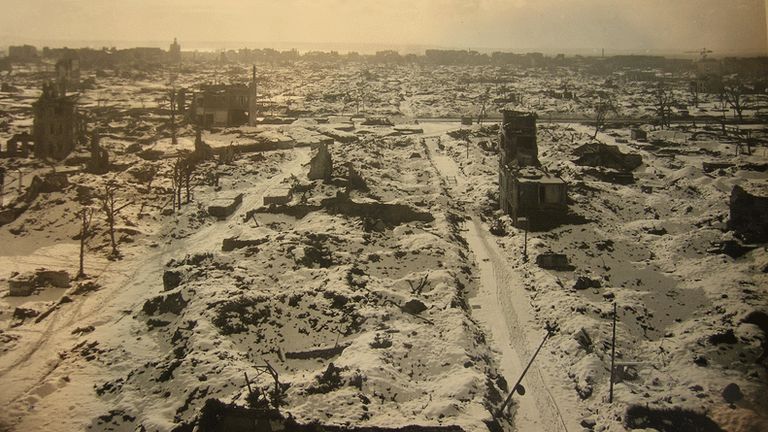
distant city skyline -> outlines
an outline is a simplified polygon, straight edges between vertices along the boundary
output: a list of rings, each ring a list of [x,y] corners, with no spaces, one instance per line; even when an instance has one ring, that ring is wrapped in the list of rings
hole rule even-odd
[[[272,47],[280,49],[357,51],[367,53],[382,49],[396,49],[402,52],[420,52],[427,48],[446,48],[577,54],[599,54],[603,48],[608,55],[636,53],[692,57],[702,47],[714,51],[712,55],[768,55],[767,0],[677,0],[672,2],[659,0],[584,0],[580,1],[554,0],[388,0],[285,0],[278,2],[235,0],[219,0],[216,4],[199,0],[169,0],[161,2],[146,0],[106,1],[68,0],[29,0],[6,9],[0,20],[0,46],[28,43],[41,47],[159,46],[166,49],[175,36],[185,50],[205,50]]]

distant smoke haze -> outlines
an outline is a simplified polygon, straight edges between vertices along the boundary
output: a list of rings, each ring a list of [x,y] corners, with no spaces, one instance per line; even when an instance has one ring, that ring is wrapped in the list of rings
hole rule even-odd
[[[406,0],[219,0],[215,2],[198,0],[103,0],[28,0],[6,8],[0,19],[0,45],[30,43],[40,46],[159,46],[165,48],[177,36],[184,50],[203,50],[270,47],[281,49],[357,51],[363,53],[384,49],[396,49],[404,53],[421,52],[426,48],[471,48],[483,51],[502,50],[576,54],[599,54],[603,48],[607,54],[642,53],[672,55],[695,55],[687,52],[706,48],[714,51],[713,56],[738,54],[763,55],[768,53],[767,0]]]

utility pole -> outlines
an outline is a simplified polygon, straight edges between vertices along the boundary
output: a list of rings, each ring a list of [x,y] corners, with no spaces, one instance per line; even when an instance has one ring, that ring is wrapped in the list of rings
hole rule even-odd
[[[86,242],[87,238],[89,234],[89,230],[92,218],[93,210],[85,206],[82,210],[82,226],[80,236],[80,246],[79,267],[79,271],[76,277],[78,279],[82,278],[86,276],[84,269],[84,257]]]
[[[613,308],[613,319],[612,340],[611,361],[610,382],[609,399],[609,403],[613,403],[613,392],[615,376],[615,356],[616,334],[617,305],[614,301]]]
[[[528,260],[527,247],[527,241],[529,225],[529,221],[527,217],[525,218],[524,219],[524,245],[523,258],[523,262],[527,262]]]
[[[253,393],[250,381],[248,377],[247,372],[244,371],[245,382],[246,382],[249,394],[249,395]]]
[[[0,208],[3,208],[4,186],[4,182],[5,172],[4,168],[0,167]]]
[[[497,417],[501,417],[504,411],[511,401],[512,396],[517,392],[521,395],[524,395],[525,390],[521,383],[525,375],[543,346],[547,339],[559,331],[559,326],[556,324],[547,323],[545,327],[547,334],[546,334],[517,381],[497,413]]]
[[[172,144],[174,145],[178,144],[177,137],[176,123],[175,119],[177,98],[177,91],[175,85],[170,91],[169,96],[170,120],[170,124]]]
[[[469,159],[469,155],[470,139],[471,138],[467,137],[466,144],[466,158]]]

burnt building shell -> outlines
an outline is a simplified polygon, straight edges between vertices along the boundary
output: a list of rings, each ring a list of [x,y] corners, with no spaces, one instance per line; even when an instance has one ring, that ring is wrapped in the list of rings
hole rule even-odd
[[[60,94],[51,83],[43,85],[43,92],[39,99],[33,103],[34,120],[33,127],[34,153],[37,158],[51,158],[59,160],[65,159],[75,147],[78,140],[80,128],[80,119],[77,109],[77,95],[68,96]]]
[[[33,138],[27,131],[13,135],[7,142],[6,152],[4,154],[5,157],[15,157],[20,156],[26,158],[32,145]]]
[[[81,83],[80,64],[79,59],[75,58],[65,58],[56,62],[55,68],[56,74],[56,85],[57,83],[59,93],[64,94],[68,91],[79,91]]]
[[[508,110],[504,110],[502,126],[500,130],[500,144],[501,164],[506,165],[515,164],[519,166],[539,166],[537,141],[536,136],[537,131],[536,122],[536,114],[527,112]]]
[[[524,168],[501,169],[500,174],[500,204],[501,210],[510,215],[517,225],[519,218],[526,218],[531,229],[538,225],[545,225],[546,219],[556,219],[567,213],[567,185],[564,180],[536,167],[523,167]]]
[[[204,85],[193,95],[190,108],[187,112],[187,117],[201,127],[207,128],[215,126],[239,126],[245,124],[255,125],[258,112],[256,69],[254,65],[250,84],[210,84]]]
[[[241,85],[211,85],[205,86],[200,91],[195,94],[192,102],[194,119],[197,124],[204,127],[219,126],[236,126],[248,122],[249,94],[248,87]]]
[[[519,223],[519,218],[526,218],[528,227],[533,229],[535,225],[546,226],[547,222],[559,219],[567,213],[567,184],[560,178],[550,174],[539,164],[536,131],[536,113],[505,110],[500,136],[499,182],[500,188],[500,209],[511,216],[515,224]]]
[[[31,45],[21,45],[19,46],[9,46],[8,53],[8,57],[14,61],[27,62],[31,62],[39,60],[37,48]]]

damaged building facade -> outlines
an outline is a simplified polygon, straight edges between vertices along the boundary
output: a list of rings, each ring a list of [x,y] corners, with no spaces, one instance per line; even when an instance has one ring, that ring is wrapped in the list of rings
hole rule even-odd
[[[239,126],[245,124],[254,124],[258,113],[257,104],[257,94],[256,73],[254,65],[251,82],[247,85],[241,84],[234,84],[226,85],[222,84],[202,86],[200,90],[194,94],[189,112],[192,121],[204,128],[230,126]]]
[[[500,157],[499,161],[500,209],[511,216],[517,227],[525,219],[528,228],[537,225],[544,225],[549,221],[558,220],[567,214],[567,184],[559,177],[549,174],[539,163],[536,130],[536,113],[504,110],[499,142]]]
[[[57,61],[55,66],[56,76],[56,84],[60,93],[64,94],[68,91],[79,91],[81,84],[80,64],[79,59],[70,57]]]
[[[46,83],[43,87],[43,91],[39,99],[33,103],[33,110],[34,114],[33,129],[34,153],[36,158],[50,158],[61,160],[67,157],[77,144],[81,130],[81,123],[77,108],[77,95],[67,95],[59,90],[54,84]]]

